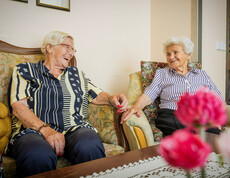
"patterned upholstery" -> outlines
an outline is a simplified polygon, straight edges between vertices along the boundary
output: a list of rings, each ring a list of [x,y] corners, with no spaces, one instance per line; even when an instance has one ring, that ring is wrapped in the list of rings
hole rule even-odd
[[[129,105],[131,105],[131,106],[135,104],[135,103],[139,97],[140,96],[142,95],[143,91],[141,75],[140,71],[133,73],[129,75],[130,79],[129,83],[128,94],[127,98],[128,98]]]
[[[35,63],[43,59],[44,59],[44,55],[40,54],[34,55],[22,55],[14,54],[10,53],[0,52],[0,101],[7,106],[8,106],[7,91],[9,85],[10,79],[12,72],[14,66],[20,63],[27,62],[33,62]]]
[[[115,130],[114,118],[113,113],[114,115],[114,111],[113,108],[107,105],[102,106],[104,105],[99,106],[91,104],[89,105],[89,109],[88,111],[89,115],[88,119],[91,125],[97,128],[99,134],[102,139],[103,142],[105,143],[118,145],[118,142]],[[99,118],[101,119],[98,119]]]
[[[155,75],[157,69],[166,67],[169,65],[166,63],[161,62],[145,61],[141,61],[141,72],[142,78],[143,90],[152,83],[152,81]],[[153,132],[155,141],[160,141],[162,137],[162,132],[158,129],[155,126],[155,120],[157,117],[157,111],[159,107],[158,108],[160,101],[158,97],[154,102],[154,103],[144,108],[143,111],[149,122]],[[188,65],[191,67],[200,69],[201,68],[201,64],[196,62],[193,62]]]
[[[89,117],[87,118],[92,125],[96,127],[102,139],[106,154],[107,157],[119,154],[125,152],[125,148],[119,145],[118,132],[114,131],[117,129],[115,122],[116,122],[114,109],[110,106],[103,106],[105,105],[97,106],[90,103],[88,113],[89,111]],[[0,52],[0,102],[1,102],[8,106],[8,101],[7,94],[9,82],[13,67],[18,64],[24,62],[33,62],[35,63],[39,61],[44,59],[44,55],[40,54],[30,55],[22,55],[3,52]],[[5,177],[16,177],[16,167],[15,160],[7,156],[3,155],[3,165]],[[59,158],[58,161],[57,168],[62,168],[72,164],[64,158]]]

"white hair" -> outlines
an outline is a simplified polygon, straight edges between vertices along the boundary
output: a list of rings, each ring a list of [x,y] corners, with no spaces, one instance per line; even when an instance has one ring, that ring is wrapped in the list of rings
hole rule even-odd
[[[184,51],[186,54],[190,54],[192,55],[194,47],[194,45],[192,41],[187,37],[183,36],[179,37],[175,37],[173,36],[165,42],[163,44],[163,50],[166,55],[166,50],[169,46],[174,45],[181,45],[183,47]]]
[[[46,47],[48,44],[55,45],[53,46],[61,44],[67,37],[72,38],[70,39],[74,40],[72,36],[66,33],[59,31],[54,31],[50,32],[44,37],[42,47],[41,45],[41,50],[44,55],[48,54],[47,53]]]

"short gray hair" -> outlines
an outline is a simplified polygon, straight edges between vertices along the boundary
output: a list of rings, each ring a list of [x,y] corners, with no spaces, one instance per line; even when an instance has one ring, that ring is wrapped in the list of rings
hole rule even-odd
[[[48,44],[55,45],[53,46],[61,44],[67,37],[71,38],[73,40],[75,39],[70,35],[66,33],[59,31],[53,31],[51,32],[50,32],[44,37],[42,47],[41,45],[41,50],[44,55],[48,54],[47,53],[46,47]]]
[[[173,36],[165,42],[163,44],[163,50],[166,55],[166,51],[167,47],[171,46],[172,45],[181,45],[183,47],[184,51],[186,54],[190,54],[192,55],[194,47],[194,45],[192,41],[187,37],[186,36],[176,37]]]

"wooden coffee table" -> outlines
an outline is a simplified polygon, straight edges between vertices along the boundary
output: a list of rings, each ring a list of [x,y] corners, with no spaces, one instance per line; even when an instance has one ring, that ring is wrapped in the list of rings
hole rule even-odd
[[[30,177],[40,177],[38,178],[47,177],[77,177],[90,175],[94,173],[95,172],[99,173],[101,171],[106,171],[107,169],[116,168],[125,164],[133,163],[138,161],[140,160],[147,159],[151,157],[158,156],[157,149],[158,145],[154,145],[156,146],[153,146],[137,150],[131,151],[121,154],[114,156],[91,161],[71,166],[70,166],[56,170],[47,172],[32,176]],[[209,143],[213,146],[213,152],[214,150],[217,154],[217,150],[214,143],[217,136],[217,135],[209,133],[207,133],[206,138]]]

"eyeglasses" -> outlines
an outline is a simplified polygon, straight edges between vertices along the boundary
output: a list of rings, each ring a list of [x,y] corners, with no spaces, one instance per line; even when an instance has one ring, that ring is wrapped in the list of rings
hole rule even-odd
[[[70,45],[61,43],[61,44],[58,45],[64,45],[66,47],[67,51],[71,52],[76,53],[77,50],[75,49],[71,46]]]

